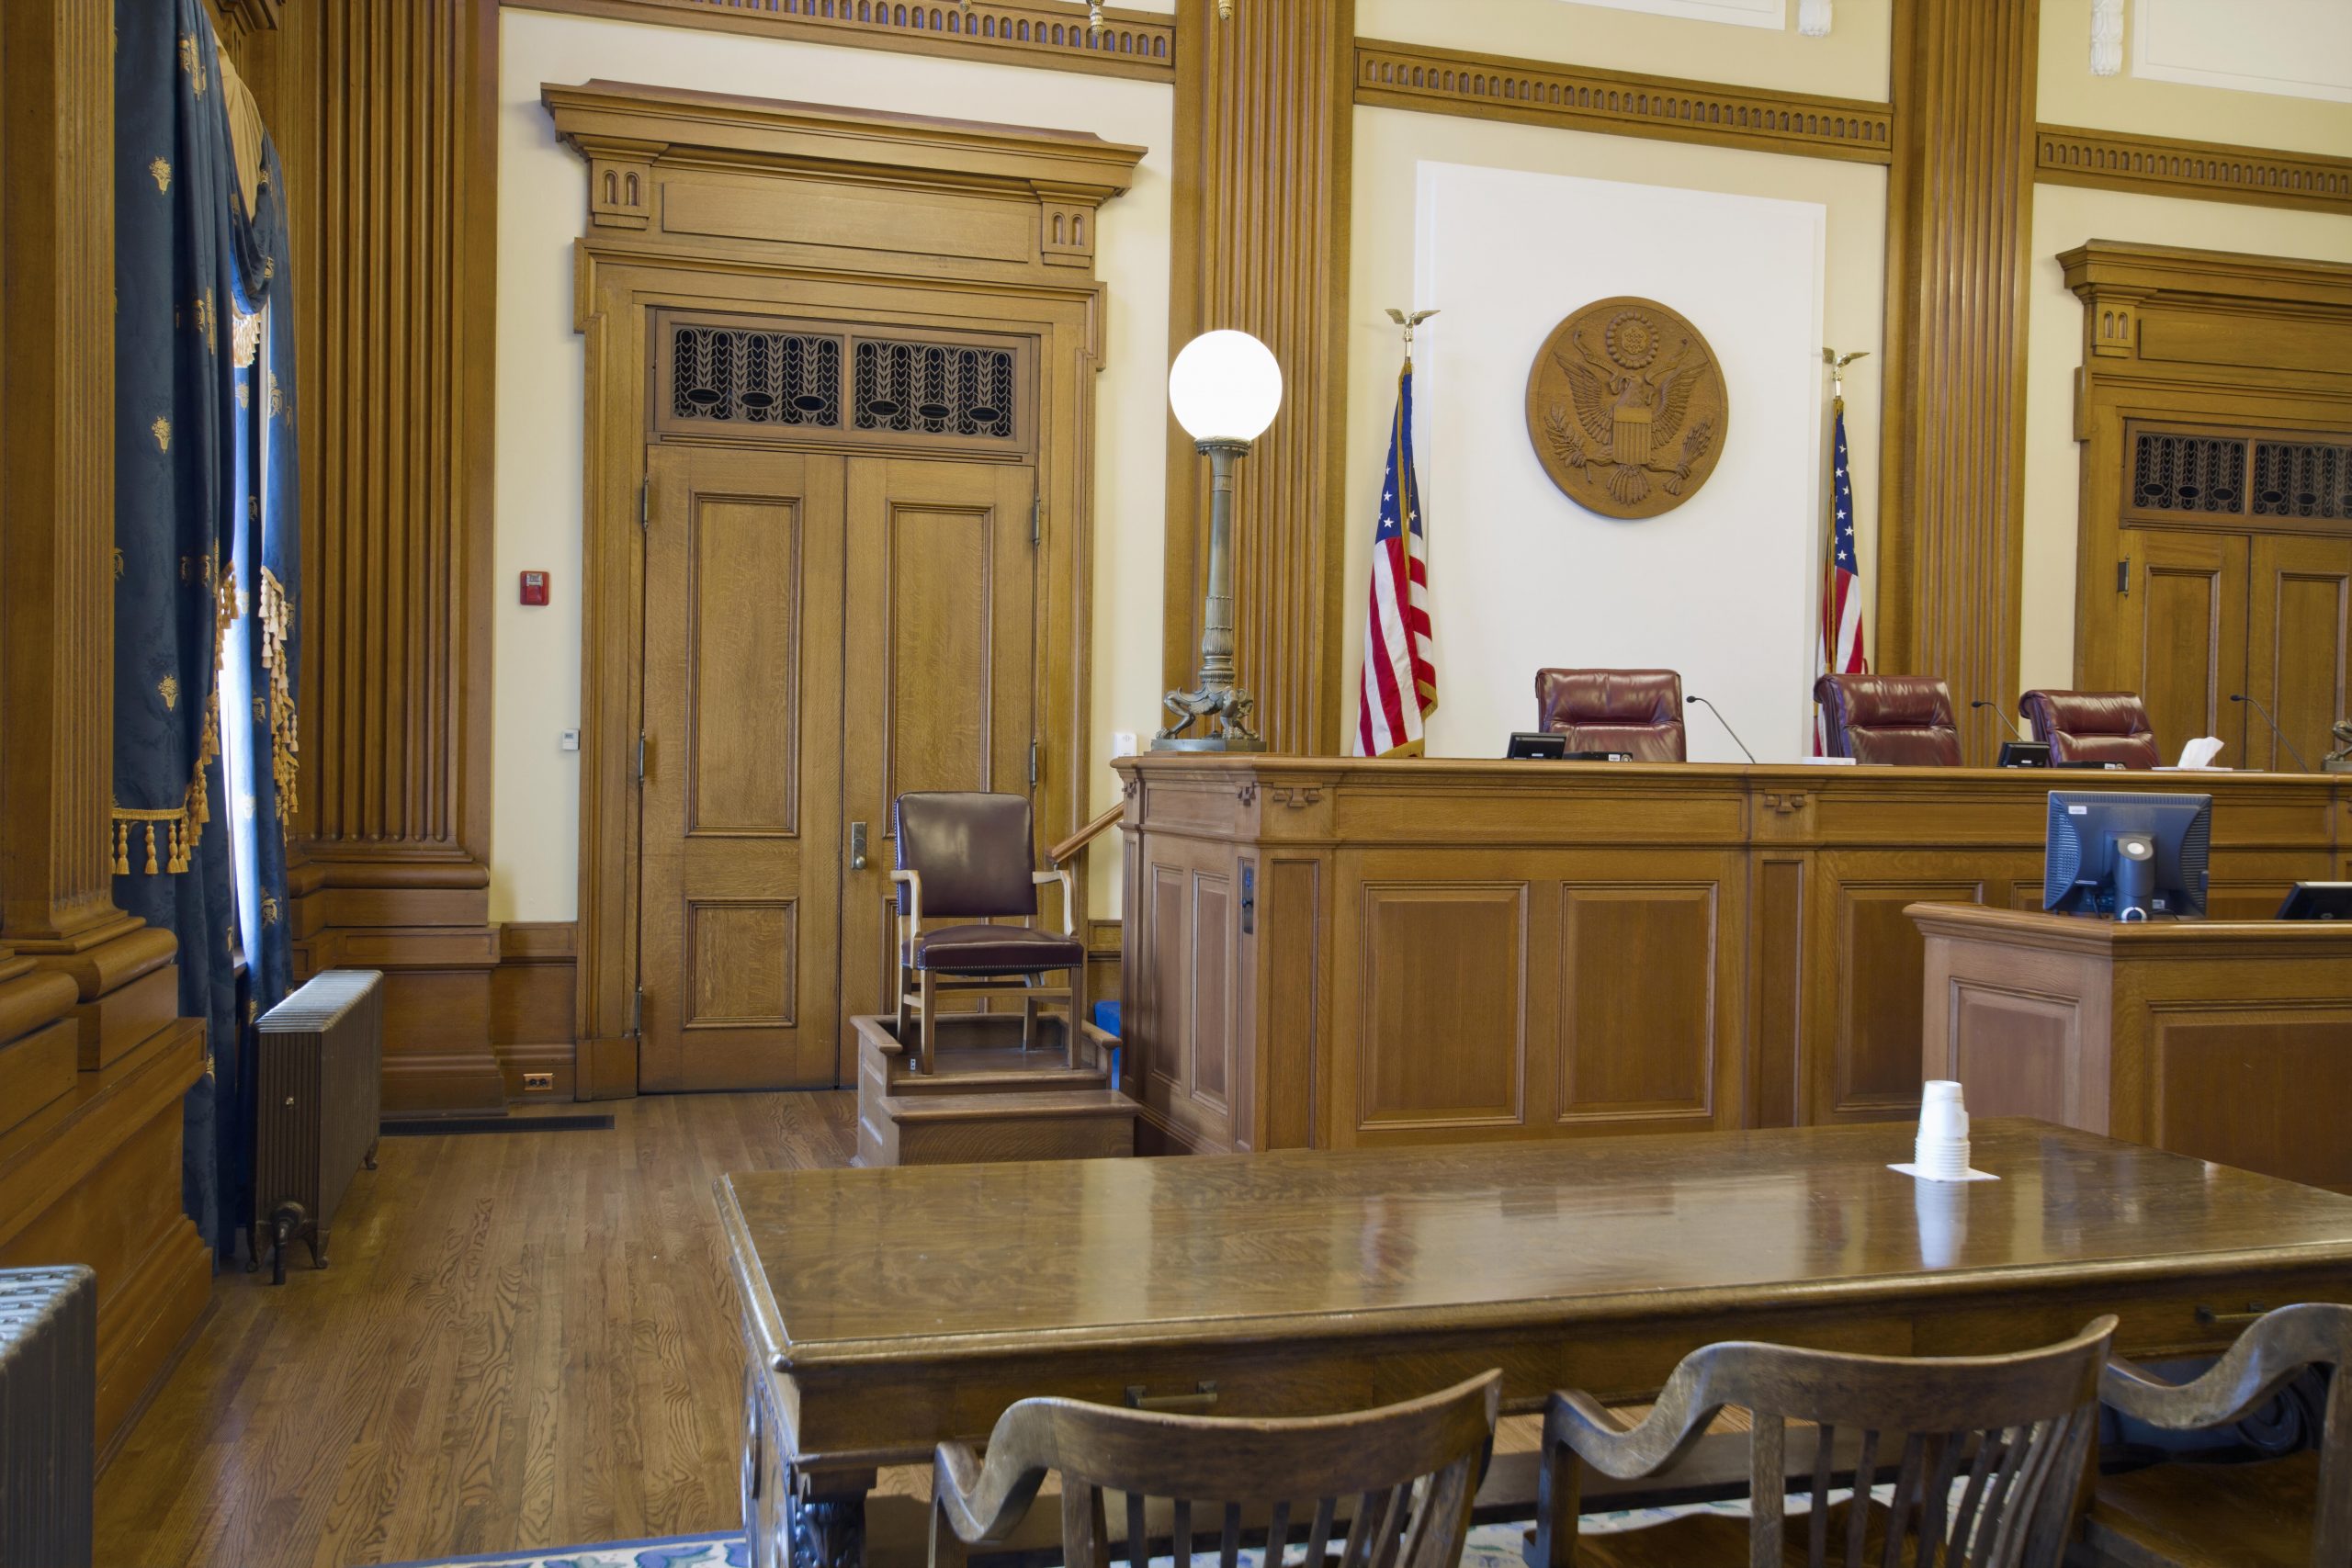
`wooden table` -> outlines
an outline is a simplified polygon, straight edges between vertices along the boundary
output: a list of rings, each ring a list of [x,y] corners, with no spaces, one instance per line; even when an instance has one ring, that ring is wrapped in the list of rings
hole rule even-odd
[[[1005,1406],[1025,1395],[1208,1402],[1216,1414],[1300,1415],[1365,1407],[1429,1392],[1493,1366],[1504,1370],[1506,1406],[1532,1410],[1556,1386],[1632,1400],[1654,1393],[1682,1354],[1718,1338],[1751,1338],[1907,1355],[2008,1351],[2060,1339],[2102,1311],[2120,1314],[2119,1349],[2136,1356],[2211,1351],[2229,1342],[2250,1304],[2352,1299],[2352,1199],[2029,1120],[1978,1122],[1974,1162],[2001,1181],[1931,1187],[1885,1169],[1910,1154],[1910,1127],[1867,1126],[1270,1156],[755,1173],[722,1179],[718,1196],[741,1299],[746,1355],[745,1520],[763,1568],[798,1529],[802,1562],[854,1562],[876,1465],[923,1461],[942,1438],[983,1438]]]
[[[1905,909],[1921,900],[2040,908],[2047,795],[2053,788],[2212,795],[2211,910],[2216,919],[2265,919],[2294,881],[2352,876],[2352,776],[1771,765],[1638,764],[1155,753],[1115,761],[1124,782],[1123,1088],[1145,1105],[1140,1152],[1227,1153],[1719,1130],[1916,1118],[1918,1100],[1923,941]]]
[[[2024,1114],[2345,1192],[2352,1186],[2352,923],[2327,921],[2113,921],[1939,903],[1909,909],[1927,942],[1922,1072],[1962,1080],[1979,1115]]]

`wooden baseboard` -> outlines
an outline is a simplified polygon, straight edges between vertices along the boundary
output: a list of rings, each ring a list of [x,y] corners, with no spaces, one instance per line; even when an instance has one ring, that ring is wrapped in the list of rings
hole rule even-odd
[[[509,1100],[514,1101],[571,1100],[577,1098],[576,981],[577,927],[573,921],[503,923],[498,930],[499,963],[492,976],[490,1037]],[[536,1090],[525,1088],[525,1074],[548,1074],[548,1088]]]

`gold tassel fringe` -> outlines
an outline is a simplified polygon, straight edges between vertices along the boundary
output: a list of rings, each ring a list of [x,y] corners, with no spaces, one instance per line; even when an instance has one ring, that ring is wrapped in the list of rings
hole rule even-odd
[[[271,761],[281,836],[298,807],[298,739],[296,708],[290,687],[290,661],[284,651],[294,615],[291,603],[281,583],[266,567],[260,569],[259,612],[263,635],[263,664],[268,674],[268,709],[272,752]]]

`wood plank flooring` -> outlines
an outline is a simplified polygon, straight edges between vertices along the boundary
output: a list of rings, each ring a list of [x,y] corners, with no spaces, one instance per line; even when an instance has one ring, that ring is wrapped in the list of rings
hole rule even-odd
[[[113,1568],[332,1568],[725,1529],[739,1519],[740,1359],[736,1305],[717,1229],[711,1182],[727,1170],[842,1165],[854,1147],[854,1095],[829,1093],[664,1096],[563,1111],[611,1110],[615,1129],[385,1139],[376,1173],[362,1173],[334,1228],[331,1268],[314,1273],[299,1247],[285,1288],[234,1270],[216,1280],[214,1314],[99,1483],[97,1561]]]

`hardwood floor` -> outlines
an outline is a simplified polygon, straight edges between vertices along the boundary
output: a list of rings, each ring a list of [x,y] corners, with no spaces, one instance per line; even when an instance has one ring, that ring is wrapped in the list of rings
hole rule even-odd
[[[723,1529],[739,1519],[740,1370],[734,1292],[723,1270],[710,1184],[727,1170],[845,1164],[853,1146],[854,1095],[831,1092],[655,1097],[564,1111],[610,1110],[614,1129],[384,1139],[377,1172],[361,1175],[334,1228],[331,1269],[313,1273],[300,1251],[283,1289],[234,1270],[216,1280],[214,1314],[104,1476],[99,1490],[97,1562],[127,1568],[330,1568]]]

